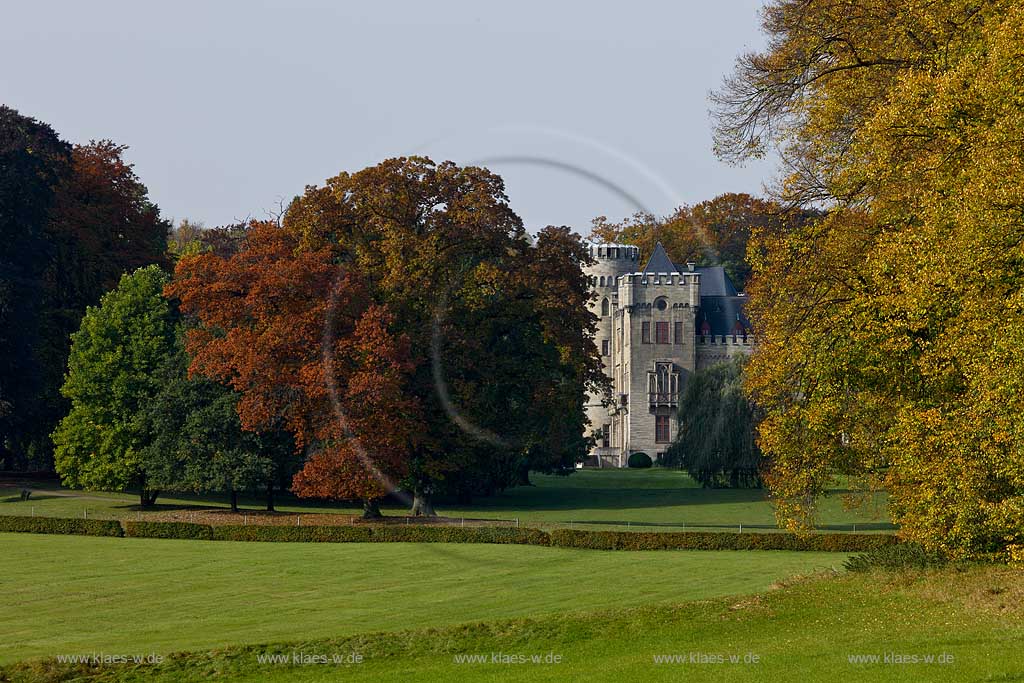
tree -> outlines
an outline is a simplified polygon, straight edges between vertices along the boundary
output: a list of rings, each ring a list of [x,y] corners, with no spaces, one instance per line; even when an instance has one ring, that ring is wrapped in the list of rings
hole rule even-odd
[[[188,377],[189,358],[184,348],[183,331],[180,326],[175,346],[160,368],[157,394],[143,406],[139,418],[145,438],[140,450],[140,461],[150,486],[164,490],[203,492],[228,491],[233,511],[238,511],[237,496],[238,491],[265,489],[268,494],[267,508],[273,511],[273,490],[284,474],[290,477],[294,472],[294,448],[290,440],[277,434],[258,434],[242,430],[237,411],[238,395],[231,389],[202,376]]]
[[[797,210],[788,209],[778,203],[740,193],[726,193],[694,205],[680,207],[671,215],[664,218],[645,213],[639,213],[618,223],[609,222],[603,215],[593,220],[590,238],[605,242],[617,242],[639,246],[643,257],[649,256],[659,240],[674,258],[706,265],[722,265],[738,290],[743,291],[750,274],[750,268],[746,256],[747,245],[752,231],[778,231],[789,223],[806,221],[817,216],[819,212],[812,208]]]
[[[225,257],[209,251],[180,258],[174,281],[166,288],[169,296],[180,298],[182,311],[197,323],[188,333],[187,346],[193,357],[190,373],[204,375],[232,387],[239,395],[237,411],[244,430],[267,433],[287,431],[308,458],[292,484],[296,494],[337,499],[363,499],[368,517],[378,515],[377,500],[389,491],[388,483],[404,477],[408,470],[407,457],[421,430],[417,401],[402,391],[402,377],[411,371],[408,340],[390,333],[391,314],[368,299],[366,281],[356,269],[336,263],[330,248],[306,248],[295,236],[271,223],[252,223],[240,251]]]
[[[861,487],[888,489],[891,513],[904,536],[952,556],[965,557],[1024,542],[1024,427],[1016,409],[1024,368],[1021,264],[1024,260],[1023,110],[1017,86],[1023,78],[1024,9],[1012,1],[907,3],[774,0],[764,11],[764,27],[771,39],[765,53],[745,55],[716,97],[719,120],[716,138],[722,155],[736,160],[777,147],[786,163],[778,197],[788,203],[825,202],[827,217],[780,233],[754,235],[750,311],[760,344],[747,373],[748,390],[765,413],[758,440],[772,464],[767,476],[781,521],[803,529],[814,519],[815,498],[830,486],[836,472],[852,473]]]
[[[212,252],[223,257],[229,256],[238,251],[242,246],[248,227],[248,223],[236,223],[207,229],[201,222],[184,219],[170,232],[168,247],[170,255],[175,261],[185,255],[206,251]]]
[[[58,187],[70,171],[71,148],[47,125],[0,104],[0,238],[5,246],[0,255],[0,450],[5,451],[4,467],[24,466],[33,452],[32,443],[42,408],[40,398],[44,392],[42,359],[37,351],[45,330],[41,314],[44,298],[44,274],[53,254],[46,237],[47,221]]]
[[[593,444],[592,437],[586,436],[588,425],[584,407],[588,388],[601,392],[610,392],[610,381],[605,374],[593,341],[597,331],[597,318],[589,313],[587,305],[594,295],[583,270],[591,263],[589,251],[580,238],[567,227],[548,226],[538,233],[533,249],[526,253],[521,284],[527,293],[520,296],[531,302],[531,311],[526,315],[540,322],[540,341],[549,351],[546,363],[529,369],[534,389],[525,423],[530,426],[514,483],[527,484],[530,470],[550,474],[568,474],[588,454]]]
[[[369,297],[394,315],[394,329],[409,338],[414,370],[404,381],[406,392],[421,405],[425,430],[410,458],[406,487],[414,492],[413,513],[432,513],[431,496],[436,493],[485,494],[514,483],[528,449],[534,449],[533,461],[549,460],[556,451],[537,434],[552,423],[548,415],[543,427],[532,409],[553,372],[566,384],[542,404],[568,406],[567,396],[582,397],[588,382],[599,382],[600,361],[592,343],[568,349],[569,329],[592,330],[594,325],[583,305],[559,319],[542,308],[553,304],[541,292],[547,283],[532,278],[554,275],[529,266],[535,253],[518,217],[509,206],[501,178],[487,170],[413,157],[392,159],[354,174],[342,173],[292,201],[283,219],[283,228],[310,248],[329,248],[337,261],[353,266],[365,276]],[[545,239],[546,260],[577,266],[581,247],[551,233]],[[576,301],[586,282],[580,270],[558,275],[553,285]],[[566,413],[569,423],[582,421],[582,399]],[[585,442],[577,439],[562,453],[585,454]]]
[[[155,264],[123,276],[117,288],[103,296],[99,307],[89,307],[78,332],[73,333],[67,378],[61,391],[71,404],[71,411],[59,424],[53,435],[56,468],[66,486],[108,490],[139,489],[141,506],[150,506],[159,494],[148,482],[139,451],[145,443],[146,434],[138,418],[144,407],[160,392],[160,367],[174,349],[174,313],[161,292],[168,278]]]
[[[678,437],[663,456],[663,465],[683,468],[704,487],[760,487],[762,456],[755,442],[755,410],[742,390],[743,357],[736,358],[693,373],[688,379],[678,412]]]

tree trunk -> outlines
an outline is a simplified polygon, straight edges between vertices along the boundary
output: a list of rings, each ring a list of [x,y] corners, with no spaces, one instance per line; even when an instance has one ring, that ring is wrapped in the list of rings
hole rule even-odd
[[[145,508],[152,507],[155,503],[160,493],[160,490],[150,490],[144,488],[140,490],[140,507]]]
[[[237,492],[233,488],[230,492],[230,506],[231,512],[236,513],[239,511],[237,501]]]
[[[380,503],[379,499],[364,499],[364,505],[362,519],[366,520],[373,519],[381,519],[383,516],[380,510]]]
[[[432,505],[431,494],[428,489],[418,487],[414,489],[414,498],[410,514],[413,516],[420,516],[435,517],[436,513]]]
[[[267,494],[266,511],[275,511],[274,500],[274,483],[272,479],[267,481]]]
[[[530,471],[528,466],[524,465],[517,469],[517,476],[516,485],[521,486],[533,486],[530,480]]]

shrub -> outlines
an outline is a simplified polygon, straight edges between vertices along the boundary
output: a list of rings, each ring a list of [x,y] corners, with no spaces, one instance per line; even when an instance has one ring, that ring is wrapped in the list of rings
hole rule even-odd
[[[875,569],[897,570],[902,569],[922,569],[945,565],[948,561],[937,553],[927,550],[918,543],[902,543],[897,545],[879,548],[852,557],[844,562],[844,566],[848,571],[863,572]]]
[[[33,517],[14,516],[0,516],[0,531],[13,532],[84,535],[95,536],[111,536],[118,537],[124,535],[119,521],[114,520],[96,520],[65,518]]]
[[[174,539],[209,540],[213,539],[212,527],[209,525],[179,522],[160,522],[128,521],[124,523],[125,535],[131,537],[140,537]]]
[[[393,525],[374,527],[371,540],[378,542],[429,542],[462,543],[522,544],[548,546],[550,542],[548,534],[539,529],[500,527],[406,526]]]
[[[213,539],[218,540],[276,542],[371,542],[371,531],[370,527],[350,526],[281,526],[241,525],[226,525],[213,527]]]
[[[652,467],[652,459],[646,453],[640,452],[633,452],[629,457],[627,462],[628,468],[648,468]]]
[[[611,532],[571,530],[561,529],[551,532],[550,537],[552,546],[608,550],[658,550],[681,549],[706,550],[783,550],[849,552],[871,550],[899,543],[897,538],[889,535],[849,534],[817,534],[802,536],[786,533],[762,533],[676,532]]]

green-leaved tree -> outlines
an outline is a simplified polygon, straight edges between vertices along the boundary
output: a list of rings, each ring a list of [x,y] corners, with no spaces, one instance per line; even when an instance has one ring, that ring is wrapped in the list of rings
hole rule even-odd
[[[141,506],[152,505],[158,493],[149,483],[142,465],[140,449],[145,444],[146,432],[139,417],[143,408],[159,393],[161,368],[175,348],[175,312],[161,293],[169,277],[156,265],[144,267],[123,276],[117,288],[102,297],[100,306],[88,308],[79,330],[73,334],[68,371],[61,393],[72,403],[69,414],[61,420],[53,435],[56,468],[65,486],[105,490],[139,489]]]

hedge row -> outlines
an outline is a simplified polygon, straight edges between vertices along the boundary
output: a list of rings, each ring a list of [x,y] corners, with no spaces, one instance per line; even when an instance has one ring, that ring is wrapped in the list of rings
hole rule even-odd
[[[549,534],[539,529],[502,527],[396,526],[374,527],[372,541],[389,542],[429,542],[464,543],[521,544],[547,546],[551,544]]]
[[[124,523],[125,535],[131,537],[163,538],[168,539],[212,540],[213,536],[211,525],[176,522],[161,522],[127,521]]]
[[[213,538],[217,540],[285,542],[371,542],[371,531],[368,527],[350,526],[307,526],[219,525],[212,528]]]
[[[519,528],[478,527],[472,528],[452,527],[396,526],[371,527],[367,526],[231,526],[213,526],[213,538],[217,540],[291,542],[428,542],[517,544],[548,545],[548,535],[542,530]]]
[[[0,516],[0,531],[9,532],[41,533],[52,534],[70,534],[96,536],[112,536],[119,537],[123,535],[121,524],[115,520],[94,520],[84,519],[14,516]]]
[[[551,546],[607,550],[658,550],[681,549],[704,550],[783,550],[844,552],[867,551],[899,543],[895,536],[879,534],[815,534],[803,536],[787,533],[670,532],[621,532],[566,530],[562,529],[550,532],[550,542]]]
[[[665,532],[619,532],[558,529],[548,533],[540,529],[500,527],[471,527],[403,525],[366,526],[302,526],[234,525],[216,526],[178,522],[155,522],[125,521],[124,530],[118,521],[9,516],[0,518],[0,531],[187,539],[280,542],[419,542],[517,544],[603,550],[784,550],[838,552],[866,552],[896,545],[900,541],[894,536],[883,534],[816,534],[801,536],[788,533]]]

